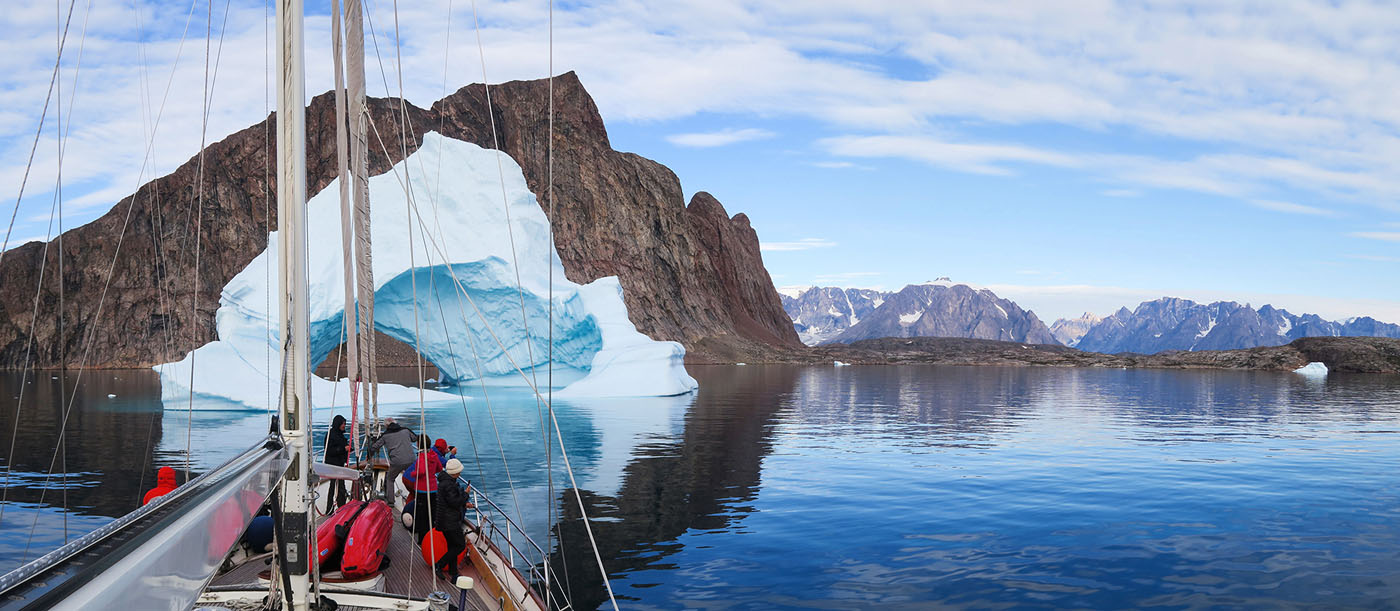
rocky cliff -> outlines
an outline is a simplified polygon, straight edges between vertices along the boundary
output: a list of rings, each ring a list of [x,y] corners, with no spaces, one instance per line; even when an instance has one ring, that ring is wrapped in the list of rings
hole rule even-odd
[[[910,286],[890,295],[864,319],[837,335],[832,341],[846,343],[859,340],[890,337],[947,337],[995,340],[1036,344],[1058,344],[1042,321],[1032,312],[1022,309],[1012,301],[1000,298],[987,289],[977,290],[963,284],[941,281]]]
[[[1198,303],[1185,299],[1165,297],[1154,301],[1144,302],[1131,311],[1124,307],[1092,326],[1075,347],[1083,350],[1108,353],[1128,352],[1150,354],[1171,350],[1225,350],[1284,345],[1300,338],[1362,336],[1400,338],[1400,325],[1382,323],[1368,317],[1356,318],[1338,322],[1325,320],[1314,314],[1295,315],[1285,310],[1266,305],[1258,309],[1233,302]]]
[[[514,82],[493,86],[489,110],[483,85],[468,86],[424,109],[395,99],[371,99],[370,173],[384,173],[429,130],[507,153],[518,162],[553,226],[556,246],[569,280],[582,284],[610,274],[619,277],[632,323],[652,338],[680,341],[695,361],[755,360],[802,348],[761,260],[757,237],[744,214],[731,217],[714,197],[698,192],[686,206],[678,178],[666,167],[637,155],[613,150],[596,106],[573,72],[554,79],[553,191],[548,193],[549,159],[547,80]],[[102,217],[63,234],[63,312],[60,318],[57,244],[28,243],[4,254],[0,269],[0,367],[18,367],[31,347],[31,361],[41,367],[84,362],[91,367],[136,367],[171,361],[214,338],[214,315],[222,287],[266,246],[267,228],[276,226],[271,117],[206,148],[202,190],[195,157],[168,175],[149,182]],[[315,194],[336,175],[333,96],[317,96],[307,109],[308,190]],[[41,272],[37,318],[31,315]],[[32,320],[35,342],[27,346]]]

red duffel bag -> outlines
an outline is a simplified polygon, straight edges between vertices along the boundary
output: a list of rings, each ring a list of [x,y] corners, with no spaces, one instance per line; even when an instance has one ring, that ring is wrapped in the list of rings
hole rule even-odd
[[[337,509],[330,518],[323,521],[317,528],[316,534],[317,540],[317,560],[322,572],[335,570],[339,563],[344,542],[346,529],[337,527],[349,525],[358,515],[365,505],[364,501],[352,501]]]
[[[376,500],[369,503],[350,524],[341,557],[341,572],[347,578],[354,579],[367,577],[379,571],[386,555],[387,546],[394,527],[393,512],[383,500]]]

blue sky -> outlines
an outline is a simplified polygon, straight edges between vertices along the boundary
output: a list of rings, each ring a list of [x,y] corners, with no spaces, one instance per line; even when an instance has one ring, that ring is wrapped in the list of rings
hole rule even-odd
[[[991,288],[1050,319],[1087,310],[1100,313],[1167,294],[1202,300],[1230,299],[1340,317],[1366,314],[1400,322],[1400,103],[1400,10],[1381,2],[874,2],[636,1],[564,2],[555,7],[554,70],[575,70],[598,102],[615,147],[653,158],[676,171],[688,196],[703,189],[754,221],[775,284],[898,287],[940,276]],[[65,47],[61,109],[72,103],[72,125],[64,160],[65,227],[90,221],[142,181],[167,172],[198,150],[207,4],[77,1],[69,44],[82,40],[81,72],[75,47]],[[11,213],[54,63],[55,9],[51,3],[22,3],[0,18],[8,35],[0,47],[0,185],[0,212]],[[439,2],[400,3],[405,94],[421,106],[483,76],[470,2],[457,0]],[[213,141],[262,118],[267,108],[264,3],[239,0],[215,1],[212,49],[219,61],[207,140]],[[548,74],[547,2],[481,2],[475,5],[489,82]],[[10,243],[45,236],[55,179],[57,139],[50,113]],[[308,93],[329,88],[327,3],[313,3],[308,21]],[[392,2],[366,2],[379,29],[393,22]],[[396,80],[390,39],[380,38],[388,79]],[[144,164],[140,154],[159,113],[155,145]],[[114,140],[134,151],[112,156]],[[191,36],[181,47],[188,14]],[[385,93],[372,77],[371,94]]]

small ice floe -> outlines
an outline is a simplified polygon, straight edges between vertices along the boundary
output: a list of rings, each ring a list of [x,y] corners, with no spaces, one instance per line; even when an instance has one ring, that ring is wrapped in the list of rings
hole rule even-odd
[[[436,383],[438,382],[437,378],[429,378],[423,381],[426,383]]]
[[[1320,362],[1311,362],[1306,365],[1295,370],[1294,373],[1295,373],[1307,376],[1326,376],[1328,373],[1328,369],[1324,363]]]
[[[734,364],[737,366],[744,366],[748,364],[745,362],[738,362]]]
[[[835,367],[841,367],[848,366],[851,364],[843,362],[836,360],[832,362]]]
[[[112,399],[110,398],[115,398],[118,396],[115,394],[107,394],[107,398]]]

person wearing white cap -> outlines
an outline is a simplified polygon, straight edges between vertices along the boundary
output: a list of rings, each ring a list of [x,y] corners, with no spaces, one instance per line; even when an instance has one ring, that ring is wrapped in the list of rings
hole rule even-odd
[[[459,576],[458,555],[467,548],[463,526],[463,517],[467,501],[467,494],[457,481],[463,467],[460,461],[453,457],[437,475],[438,486],[436,494],[433,519],[437,530],[443,533],[447,546],[446,552],[433,567],[452,582]]]

